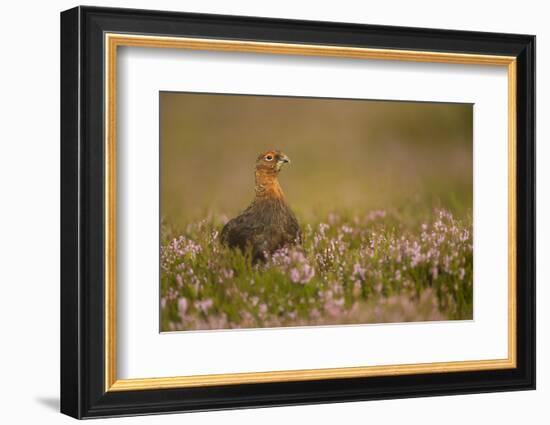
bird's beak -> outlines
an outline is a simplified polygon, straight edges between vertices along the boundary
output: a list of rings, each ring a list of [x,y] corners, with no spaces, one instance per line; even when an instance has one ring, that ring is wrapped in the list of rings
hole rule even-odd
[[[290,158],[283,154],[280,154],[278,158],[278,162],[282,164],[289,164],[291,163]]]

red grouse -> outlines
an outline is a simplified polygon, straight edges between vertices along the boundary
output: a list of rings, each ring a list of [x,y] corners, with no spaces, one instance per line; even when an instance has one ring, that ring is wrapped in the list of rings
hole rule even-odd
[[[265,258],[265,254],[269,254],[286,245],[300,243],[301,235],[300,228],[295,216],[287,204],[277,177],[283,165],[291,162],[283,152],[275,150],[270,150],[258,156],[255,169],[255,198],[251,205],[238,216],[227,222],[221,233],[221,242],[230,247],[239,249],[244,252],[250,251],[253,260],[256,261]]]

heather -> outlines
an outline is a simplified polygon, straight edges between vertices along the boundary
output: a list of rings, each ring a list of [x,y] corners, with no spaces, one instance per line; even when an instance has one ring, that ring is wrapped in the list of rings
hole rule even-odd
[[[160,270],[161,280],[161,331],[296,326],[471,319],[473,306],[473,248],[471,220],[468,215],[456,217],[447,209],[435,209],[409,221],[406,211],[371,210],[361,215],[332,212],[315,220],[302,220],[302,245],[283,248],[268,256],[265,261],[254,263],[248,254],[226,248],[219,242],[219,233],[227,217],[214,216],[189,224],[183,229],[173,229],[165,223],[161,226]]]

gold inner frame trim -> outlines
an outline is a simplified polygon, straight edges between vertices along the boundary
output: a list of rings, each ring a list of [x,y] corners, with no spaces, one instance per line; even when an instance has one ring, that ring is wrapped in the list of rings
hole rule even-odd
[[[168,37],[106,33],[104,41],[105,51],[105,141],[105,300],[105,391],[124,391],[243,384],[400,375],[423,373],[439,373],[504,369],[515,368],[517,363],[516,348],[516,251],[516,151],[516,89],[517,81],[515,57],[488,55],[332,46],[191,38]],[[370,366],[221,374],[123,379],[117,379],[116,364],[117,360],[116,289],[116,164],[117,49],[121,46],[182,49],[252,53],[331,57],[419,62],[505,66],[508,73],[508,357],[504,359],[462,361]]]

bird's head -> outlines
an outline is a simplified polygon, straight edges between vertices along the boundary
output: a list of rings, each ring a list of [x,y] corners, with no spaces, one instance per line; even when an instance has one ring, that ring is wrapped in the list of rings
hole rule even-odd
[[[269,150],[262,153],[258,157],[256,163],[256,171],[265,174],[278,174],[284,164],[289,164],[290,160],[287,155],[282,152],[278,150]]]
[[[269,150],[260,154],[257,159],[256,164],[255,176],[256,186],[255,184],[256,197],[261,199],[268,198],[280,199],[284,200],[284,194],[278,182],[277,176],[279,173],[283,165],[290,163],[290,159],[282,152],[278,150]]]

